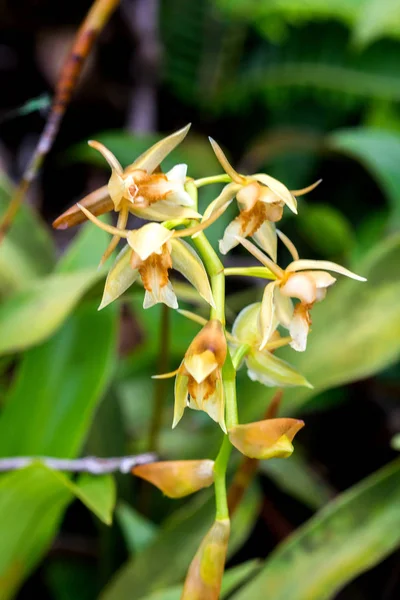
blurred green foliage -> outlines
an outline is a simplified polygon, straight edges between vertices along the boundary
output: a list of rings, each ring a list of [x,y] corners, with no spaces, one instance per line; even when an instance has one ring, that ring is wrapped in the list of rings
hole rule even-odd
[[[400,0],[311,0],[222,0],[195,2],[168,0],[161,2],[161,34],[164,50],[161,86],[182,113],[191,113],[207,132],[217,131],[232,153],[235,164],[250,172],[265,169],[294,189],[322,176],[324,180],[314,193],[299,201],[299,218],[287,218],[285,225],[303,254],[343,262],[369,279],[367,284],[341,280],[313,310],[313,329],[306,354],[278,351],[315,386],[285,391],[282,413],[288,415],[327,410],[349,399],[344,385],[392,372],[398,387],[398,359],[400,347],[400,234],[400,78],[398,62],[400,39]],[[143,313],[141,288],[132,287],[119,305],[97,312],[105,271],[96,268],[109,236],[91,225],[84,225],[58,260],[53,236],[36,210],[24,205],[0,250],[0,457],[44,455],[73,458],[93,448],[102,455],[147,451],[155,383],[149,377],[159,370],[159,332],[163,316],[159,305]],[[76,481],[39,464],[0,477],[0,600],[12,599],[44,558],[61,529],[66,511],[76,497],[101,521],[110,525],[116,503],[116,518],[110,533],[97,523],[99,577],[81,561],[59,561],[50,554],[45,561],[47,586],[55,598],[118,600],[178,600],[185,571],[213,517],[213,503],[208,491],[176,504],[123,477],[80,477]],[[234,518],[228,555],[234,564],[251,545],[253,531],[265,510],[260,484],[277,487],[286,496],[314,515],[268,556],[272,541],[260,539],[246,558],[263,557],[227,569],[222,596],[246,600],[270,597],[279,600],[327,600],[362,572],[381,561],[399,545],[399,461],[392,462],[342,494],[302,447],[288,462],[271,461],[260,465],[259,480],[249,489]],[[173,433],[171,429],[173,395],[171,386],[166,388],[159,451],[164,458],[214,458],[221,436],[204,415],[191,411]],[[164,164],[165,169],[178,162],[188,163],[190,176],[200,177],[221,171],[203,134],[192,135]],[[137,136],[118,130],[92,134],[111,149],[125,166],[160,136],[156,133]],[[239,376],[239,408],[242,421],[261,419],[274,392]],[[199,327],[176,312],[170,315],[171,338],[168,369],[175,369]],[[67,163],[106,168],[103,159],[82,141],[61,156]],[[259,291],[234,280],[229,289],[230,322],[244,304],[259,298]],[[3,173],[0,182],[0,214],[6,210],[13,188]],[[214,247],[234,209],[210,229]],[[176,283],[182,307],[194,308],[184,284]],[[216,187],[204,192],[202,209],[220,190]],[[244,259],[239,253],[226,262]],[[194,307],[202,315],[203,304]],[[398,435],[392,443],[398,449]]]

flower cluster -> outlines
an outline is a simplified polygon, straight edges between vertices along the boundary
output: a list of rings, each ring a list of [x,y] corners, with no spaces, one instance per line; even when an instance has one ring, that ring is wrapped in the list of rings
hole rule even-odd
[[[271,418],[247,424],[239,424],[235,380],[236,372],[245,364],[249,378],[267,386],[311,386],[304,376],[274,353],[280,347],[290,345],[295,351],[305,351],[311,324],[310,312],[314,304],[324,299],[328,288],[336,282],[331,272],[362,281],[363,278],[332,262],[300,259],[296,247],[275,224],[281,220],[285,207],[297,215],[297,197],[314,189],[319,182],[300,190],[290,190],[281,182],[266,174],[243,175],[234,169],[218,144],[210,138],[212,147],[224,171],[221,175],[194,180],[187,175],[187,166],[180,163],[164,174],[159,165],[188,133],[189,125],[156,143],[124,170],[113,154],[99,142],[89,142],[90,146],[101,153],[112,170],[108,184],[93,192],[54,221],[55,228],[66,228],[88,220],[113,236],[101,260],[102,264],[111,256],[121,239],[126,241],[108,272],[100,310],[118,298],[134,283],[140,280],[145,291],[143,306],[145,310],[160,302],[177,310],[178,298],[170,278],[172,268],[181,273],[210,307],[209,320],[184,310],[180,313],[201,324],[202,328],[188,347],[178,368],[174,372],[155,376],[160,378],[175,377],[175,401],[173,428],[179,423],[187,407],[205,412],[223,429],[224,440],[216,460],[162,461],[136,467],[133,472],[137,476],[150,482],[171,498],[178,498],[215,484],[216,519],[203,541],[189,568],[182,599],[218,599],[230,529],[229,513],[225,490],[225,475],[232,446],[251,459],[287,458],[293,451],[293,438],[304,425],[303,421],[290,418]],[[262,277],[267,281],[261,301],[245,306],[237,316],[229,332],[225,325],[225,277],[234,274]],[[218,247],[223,256],[240,243],[262,266],[225,269],[206,238],[205,231],[226,209],[236,197],[239,214],[226,228]],[[201,215],[197,207],[197,189],[205,185],[218,182],[227,183],[218,196]],[[279,239],[293,257],[286,269],[277,264],[277,249]],[[145,219],[147,223],[135,229],[127,229],[129,214]],[[110,211],[116,212],[116,227],[97,218]]]

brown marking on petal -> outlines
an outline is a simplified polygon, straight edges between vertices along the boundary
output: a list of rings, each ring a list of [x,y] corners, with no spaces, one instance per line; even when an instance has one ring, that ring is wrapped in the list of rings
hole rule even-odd
[[[295,306],[294,308],[293,317],[299,315],[306,321],[308,326],[311,327],[312,323],[310,312],[313,306],[313,303],[309,304],[301,303],[303,302],[298,302]]]
[[[236,219],[240,222],[241,230],[241,234],[244,236],[252,236],[267,219],[268,221],[267,212],[267,205],[263,203],[258,201],[254,206],[254,207],[248,210],[241,211],[239,215]]]
[[[159,173],[148,174],[145,170],[139,169],[130,170],[126,169],[124,173],[124,177],[131,176],[133,183],[129,188],[129,192],[136,205],[137,204],[146,207],[154,203],[165,199],[171,190],[167,188],[166,191],[161,192],[160,187],[166,188],[165,184],[168,184],[168,180],[165,174]]]
[[[205,380],[198,384],[195,379],[185,370],[185,373],[188,377],[188,391],[190,396],[195,400],[201,410],[202,406],[198,403],[201,403],[209,398],[215,392],[217,380],[220,378],[220,374],[219,370],[213,371]]]
[[[147,291],[152,292],[152,275],[156,274],[160,288],[161,288],[168,284],[169,280],[168,272],[172,267],[172,261],[169,249],[167,244],[163,244],[161,254],[153,253],[144,261],[138,266],[139,271],[144,287]]]

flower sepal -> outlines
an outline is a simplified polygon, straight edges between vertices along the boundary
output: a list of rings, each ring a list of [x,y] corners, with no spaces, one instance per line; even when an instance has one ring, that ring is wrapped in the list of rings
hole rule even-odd
[[[208,487],[214,482],[214,461],[210,460],[182,460],[180,461],[164,461],[149,463],[137,466],[132,469],[133,474],[151,483],[157,487],[167,496],[171,498],[180,498],[191,494],[203,488]]]
[[[251,458],[257,459],[286,458],[292,454],[294,449],[292,443],[294,437],[300,429],[304,426],[304,421],[290,418],[274,418],[242,425],[237,425],[228,431],[229,438],[232,444],[243,454]]]

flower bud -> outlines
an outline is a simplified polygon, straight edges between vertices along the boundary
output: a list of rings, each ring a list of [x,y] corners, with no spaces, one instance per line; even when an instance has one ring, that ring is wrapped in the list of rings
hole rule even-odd
[[[238,425],[230,429],[228,433],[231,443],[241,452],[248,457],[257,459],[286,458],[292,454],[293,450],[292,440],[298,431],[304,426],[304,421],[290,418],[275,418],[243,425]]]
[[[193,493],[212,484],[214,479],[213,467],[215,462],[211,460],[183,460],[181,461],[166,461],[150,463],[137,466],[132,469],[132,473],[137,476],[148,481],[157,487],[167,496],[171,498],[179,498]]]
[[[218,600],[220,594],[220,590],[224,569],[230,530],[230,523],[229,519],[215,521],[213,525],[204,538],[197,552],[190,565],[185,582],[181,600]]]

